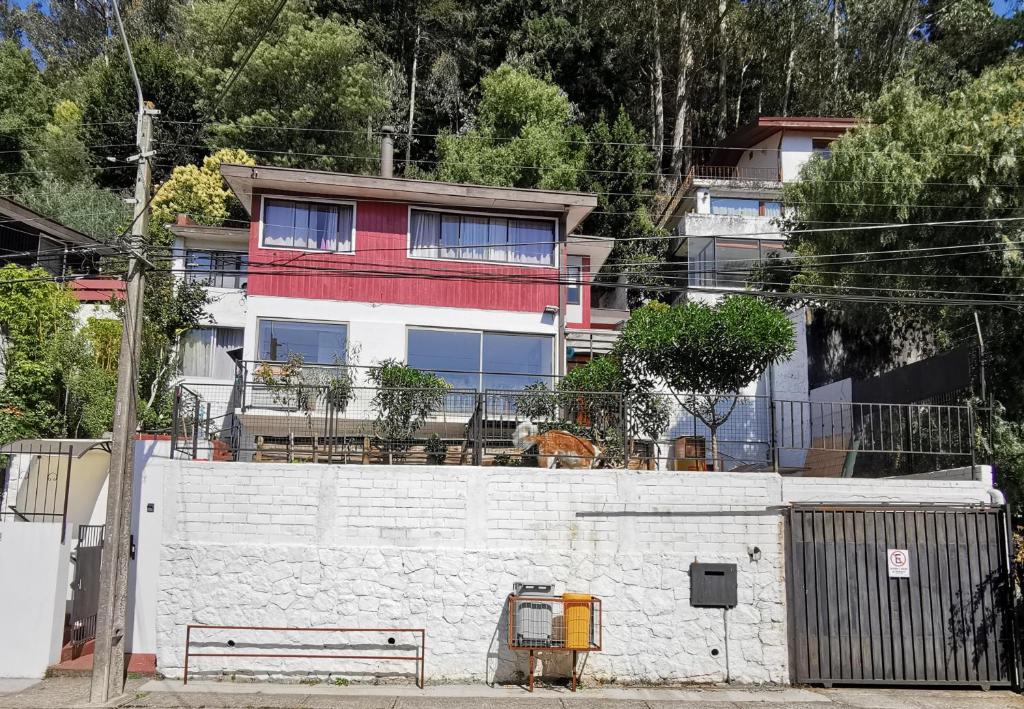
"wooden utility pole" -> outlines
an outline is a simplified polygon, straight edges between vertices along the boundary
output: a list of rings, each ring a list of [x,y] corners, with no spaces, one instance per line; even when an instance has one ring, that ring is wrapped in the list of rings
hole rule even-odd
[[[138,368],[141,345],[145,258],[140,253],[148,227],[150,195],[152,146],[152,118],[159,112],[146,106],[117,4],[114,0],[112,5],[126,53],[137,95],[137,138],[138,154],[128,160],[137,162],[134,196],[134,213],[128,247],[129,254],[125,304],[119,358],[112,441],[107,490],[107,505],[100,573],[100,583],[90,701],[95,704],[103,704],[121,695],[124,689],[129,557],[131,545],[132,489],[133,484],[135,435],[137,426]]]
[[[92,703],[103,703],[123,693],[127,614],[128,573],[131,538],[131,515],[134,462],[134,442],[137,425],[138,369],[141,345],[144,278],[144,261],[137,255],[148,225],[152,126],[152,109],[139,114],[139,158],[135,189],[135,210],[131,236],[126,299],[118,364],[118,377],[108,481],[107,505],[100,573],[100,595],[97,616],[91,699]]]

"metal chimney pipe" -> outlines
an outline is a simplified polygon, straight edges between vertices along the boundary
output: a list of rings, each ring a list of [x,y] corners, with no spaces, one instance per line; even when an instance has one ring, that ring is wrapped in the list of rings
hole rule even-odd
[[[393,126],[387,125],[382,127],[381,132],[382,132],[380,162],[380,176],[389,178],[393,176],[393,141],[395,130]]]

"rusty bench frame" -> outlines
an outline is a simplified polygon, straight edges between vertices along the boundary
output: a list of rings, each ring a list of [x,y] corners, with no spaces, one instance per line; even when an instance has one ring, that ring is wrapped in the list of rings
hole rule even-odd
[[[184,671],[184,685],[188,683],[189,661],[191,657],[251,657],[312,659],[317,658],[340,659],[414,661],[418,664],[417,679],[417,686],[423,690],[425,682],[425,628],[355,628],[333,627],[328,628],[314,627],[310,628],[259,626],[239,626],[188,624],[186,628]],[[373,655],[306,653],[301,654],[281,653],[213,652],[194,652],[190,651],[192,629],[207,630],[227,630],[273,632],[322,632],[345,633],[411,633],[420,635],[419,652],[415,655]]]

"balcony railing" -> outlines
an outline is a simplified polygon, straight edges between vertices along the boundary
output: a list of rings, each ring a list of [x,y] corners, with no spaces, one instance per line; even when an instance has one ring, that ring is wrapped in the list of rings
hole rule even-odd
[[[695,165],[690,168],[690,176],[696,179],[755,181],[765,181],[776,182],[780,181],[779,170],[774,167],[749,167],[727,166]]]
[[[571,392],[545,388],[522,391],[449,389],[443,392],[355,385],[341,396],[329,387],[250,385],[248,404],[242,406],[237,386],[207,384],[178,386],[172,433],[174,455],[193,459],[370,464],[378,463],[566,467],[603,467],[705,471],[775,471],[822,476],[885,476],[963,467],[974,464],[975,412],[968,406],[789,401],[760,396],[736,396],[732,414],[713,432],[686,402],[668,393]],[[522,423],[531,421],[537,437],[522,441]],[[733,396],[720,396],[715,411],[731,407]],[[713,455],[713,439],[717,439],[718,456]]]

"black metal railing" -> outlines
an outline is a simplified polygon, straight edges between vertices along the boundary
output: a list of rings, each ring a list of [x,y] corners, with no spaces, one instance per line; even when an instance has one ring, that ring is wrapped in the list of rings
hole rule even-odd
[[[519,389],[449,389],[444,391],[353,386],[340,398],[328,387],[249,384],[243,397],[233,385],[191,384],[178,387],[172,433],[174,455],[193,459],[310,462],[526,466],[615,467],[682,470],[775,471],[828,476],[888,476],[972,465],[975,461],[975,412],[967,406],[773,400],[765,396],[638,394],[560,391],[542,386]]]
[[[62,527],[62,544],[66,537],[66,523],[71,477],[72,446],[58,441],[32,441],[14,442],[0,446],[0,520],[14,520],[22,522],[41,522],[60,523]]]

